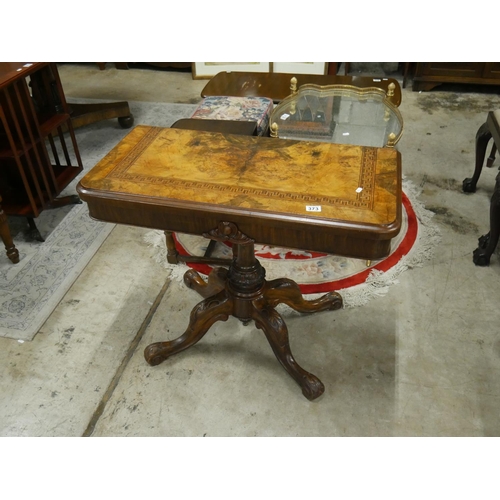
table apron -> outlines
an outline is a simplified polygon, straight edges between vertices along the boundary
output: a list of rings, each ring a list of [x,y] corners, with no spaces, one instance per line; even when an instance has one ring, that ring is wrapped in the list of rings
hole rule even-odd
[[[332,221],[331,227],[323,221],[307,220],[284,216],[280,218],[278,213],[269,218],[264,214],[254,213],[224,213],[224,206],[219,210],[205,210],[194,207],[190,208],[148,203],[138,200],[126,201],[118,199],[115,194],[113,198],[93,196],[85,189],[79,189],[80,197],[88,203],[89,211],[92,218],[102,221],[189,234],[202,235],[214,228],[222,221],[232,222],[238,226],[239,230],[257,243],[326,253],[364,259],[377,260],[385,257],[390,253],[391,241],[399,232],[400,224],[396,222],[389,227],[358,225],[342,221]]]

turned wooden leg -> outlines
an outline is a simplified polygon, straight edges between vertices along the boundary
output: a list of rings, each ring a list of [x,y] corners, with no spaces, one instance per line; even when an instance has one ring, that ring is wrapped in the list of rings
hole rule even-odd
[[[490,232],[486,235],[479,238],[479,244],[477,249],[473,253],[473,262],[479,266],[488,266],[490,262],[490,258],[497,246],[500,235],[500,174],[497,174],[495,187],[490,204]]]
[[[191,312],[189,324],[184,334],[172,341],[154,343],[145,348],[144,354],[146,361],[153,366],[159,364],[172,355],[180,352],[196,344],[207,332],[214,323],[218,321],[226,321],[231,313],[233,308],[233,303],[232,299],[227,297],[225,291],[222,291],[215,296],[207,298],[195,306]]]
[[[479,129],[476,135],[475,162],[475,169],[472,177],[464,179],[462,188],[464,192],[475,192],[477,183],[482,171],[487,145],[492,136],[487,123],[484,123]]]
[[[166,243],[167,251],[167,261],[172,264],[179,264],[178,253],[175,245],[175,241],[173,237],[173,233],[169,231],[164,231]]]
[[[267,282],[264,292],[264,296],[268,303],[273,307],[280,303],[284,303],[293,309],[301,313],[311,313],[328,310],[336,310],[342,308],[343,302],[342,297],[336,292],[330,292],[315,300],[305,300],[297,283],[292,280],[285,278],[281,278]]]
[[[214,268],[208,276],[208,282],[206,282],[197,272],[192,269],[186,271],[183,278],[186,286],[198,292],[201,296],[206,298],[214,295],[225,289],[225,285],[227,277],[228,270],[224,268]]]
[[[489,168],[491,168],[494,162],[497,149],[496,144],[494,143],[491,150],[490,155],[487,159],[486,166]]]
[[[7,257],[15,264],[19,262],[19,253],[14,244],[13,239],[11,235],[7,217],[0,205],[0,236],[4,244],[6,251]]]
[[[322,395],[325,389],[323,383],[314,375],[306,371],[297,363],[292,354],[289,343],[288,331],[285,322],[278,312],[264,301],[256,300],[254,304],[252,317],[257,327],[263,330],[272,349],[277,359],[289,374],[300,386],[305,397],[311,401]]]

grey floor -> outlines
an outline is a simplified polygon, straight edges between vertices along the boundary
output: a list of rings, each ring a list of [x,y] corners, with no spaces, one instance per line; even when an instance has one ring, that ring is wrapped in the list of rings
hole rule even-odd
[[[402,154],[404,175],[423,189],[420,198],[432,212],[443,237],[431,260],[403,274],[386,296],[374,298],[364,307],[305,316],[285,311],[293,351],[300,364],[321,378],[327,389],[323,397],[309,403],[275,359],[262,333],[251,326],[244,327],[234,320],[216,324],[198,345],[154,368],[145,363],[142,352],[150,342],[174,338],[184,331],[188,313],[200,297],[167,278],[168,271],[154,263],[144,248],[143,229],[117,226],[32,341],[23,343],[0,338],[0,436],[500,436],[500,341],[499,332],[500,256],[495,254],[489,267],[475,267],[471,257],[479,236],[487,232],[489,203],[499,162],[484,171],[475,194],[465,195],[461,190],[461,181],[472,174],[474,162],[474,138],[488,111],[500,107],[498,89],[443,87],[427,93],[412,92],[410,84],[403,92],[404,135],[398,147]],[[62,64],[59,70],[67,97],[141,101],[197,103],[206,81],[192,80],[190,73],[136,68],[121,72],[109,64],[103,72],[92,64]]]

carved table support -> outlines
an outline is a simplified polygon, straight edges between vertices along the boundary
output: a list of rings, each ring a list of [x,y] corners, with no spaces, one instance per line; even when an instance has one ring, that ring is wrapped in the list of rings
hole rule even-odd
[[[223,222],[215,229],[204,235],[218,241],[230,241],[233,245],[233,260],[228,270],[220,268],[214,269],[206,282],[193,270],[187,271],[184,276],[185,284],[206,298],[192,309],[187,329],[180,337],[172,341],[153,343],[146,348],[144,353],[146,361],[152,365],[157,365],[172,355],[182,351],[198,342],[216,321],[225,321],[231,315],[245,322],[253,320],[258,328],[263,330],[274,353],[284,368],[300,386],[305,397],[310,400],[314,400],[324,392],[324,386],[319,379],[299,366],[292,354],[289,343],[288,330],[282,317],[274,308],[280,303],[284,303],[298,312],[309,313],[342,308],[342,299],[338,293],[330,292],[316,300],[308,301],[304,299],[297,284],[288,279],[265,280],[265,271],[254,255],[254,241],[240,232],[235,224]]]

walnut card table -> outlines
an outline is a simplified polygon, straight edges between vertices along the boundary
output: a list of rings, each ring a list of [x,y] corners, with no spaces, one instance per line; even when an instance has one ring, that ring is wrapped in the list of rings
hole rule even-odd
[[[333,291],[315,300],[305,300],[295,282],[287,278],[266,281],[264,269],[254,255],[254,242],[323,252],[373,260],[389,255],[391,239],[399,233],[401,224],[401,162],[399,152],[392,148],[377,148],[151,127],[137,126],[79,182],[77,190],[81,198],[88,203],[90,215],[97,220],[200,235],[219,241],[229,241],[233,248],[233,259],[228,269],[216,267],[206,282],[192,269],[185,273],[184,282],[205,298],[192,310],[186,331],[176,340],[150,344],[145,351],[146,361],[153,366],[198,342],[215,322],[234,316],[245,323],[253,320],[258,328],[263,330],[278,360],[301,387],[304,395],[311,401],[321,395],[325,388],[319,379],[299,366],[290,349],[287,327],[274,306],[283,302],[298,312],[309,313],[342,308],[342,297]]]

